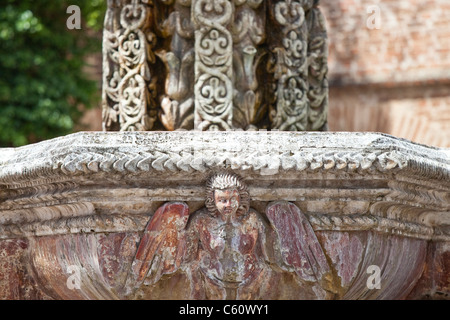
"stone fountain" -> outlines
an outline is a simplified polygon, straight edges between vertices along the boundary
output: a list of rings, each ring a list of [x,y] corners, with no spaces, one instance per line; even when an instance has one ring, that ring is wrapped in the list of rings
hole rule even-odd
[[[418,144],[379,133],[326,133],[328,97],[327,70],[327,40],[324,20],[316,1],[208,0],[109,0],[104,29],[103,132],[81,132],[27,146],[0,149],[0,297],[6,299],[448,299],[450,254],[450,151]]]

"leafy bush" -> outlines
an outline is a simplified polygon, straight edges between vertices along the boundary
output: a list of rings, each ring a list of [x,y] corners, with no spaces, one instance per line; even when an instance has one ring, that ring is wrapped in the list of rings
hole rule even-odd
[[[106,0],[3,0],[0,10],[0,147],[19,146],[67,134],[73,131],[74,125],[80,118],[83,108],[88,108],[97,103],[100,95],[97,83],[83,70],[87,54],[101,51],[101,39],[98,34],[102,27],[104,14],[106,7]],[[81,30],[69,30],[65,24],[70,15],[66,13],[67,7],[74,4],[81,8],[82,24]]]

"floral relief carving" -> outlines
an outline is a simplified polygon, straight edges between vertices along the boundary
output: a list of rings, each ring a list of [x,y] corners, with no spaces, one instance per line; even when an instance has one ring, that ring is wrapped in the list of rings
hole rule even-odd
[[[163,4],[157,6],[158,15],[163,21],[159,24],[161,36],[165,39],[170,39],[170,46],[158,49],[156,53],[165,65],[166,73],[164,92],[159,93],[159,99],[161,107],[160,120],[163,125],[167,130],[185,129],[189,130],[194,128],[194,93],[192,84],[194,83],[194,61],[195,57],[194,44],[194,27],[191,21],[191,1],[159,1]],[[165,15],[168,9],[170,13]]]
[[[139,131],[150,130],[225,130],[240,129],[247,130],[268,129],[302,131],[327,129],[328,84],[327,79],[327,38],[324,18],[318,7],[318,1],[308,0],[265,1],[259,0],[123,0],[109,2],[105,20],[104,43],[104,61],[103,122],[105,130]]]
[[[196,52],[195,69],[195,82],[194,86],[195,98],[195,116],[194,125],[196,129],[203,130],[228,130],[232,128],[232,96],[233,92],[232,85],[232,36],[228,28],[232,22],[234,7],[232,2],[224,0],[195,0],[192,5],[193,7],[193,14],[192,19],[196,27],[195,36],[195,48]]]

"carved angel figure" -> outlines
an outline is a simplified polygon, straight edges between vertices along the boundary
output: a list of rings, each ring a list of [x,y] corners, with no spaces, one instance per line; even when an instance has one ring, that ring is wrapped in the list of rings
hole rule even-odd
[[[298,207],[288,202],[277,202],[268,205],[264,216],[250,208],[250,199],[247,187],[238,175],[225,173],[215,175],[209,179],[207,186],[205,208],[190,215],[187,204],[180,202],[167,203],[158,209],[149,222],[140,243],[127,282],[126,287],[129,298],[172,299],[318,299],[327,298],[333,285],[330,269],[321,246],[308,221]]]

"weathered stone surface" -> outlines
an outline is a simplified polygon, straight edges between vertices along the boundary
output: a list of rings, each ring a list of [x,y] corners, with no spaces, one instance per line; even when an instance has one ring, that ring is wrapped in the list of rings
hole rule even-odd
[[[242,299],[369,299],[438,298],[448,296],[449,189],[449,150],[427,147],[381,134],[258,132],[192,132],[79,133],[15,149],[3,149],[0,156],[0,234],[3,251],[0,287],[2,299],[147,299],[237,298]],[[182,252],[204,252],[192,250],[192,231],[206,243],[211,241],[210,227],[219,221],[204,208],[216,209],[216,202],[206,201],[205,190],[211,174],[225,171],[240,175],[249,195],[238,197],[242,212],[248,212],[248,225],[242,221],[245,231],[230,238],[244,245],[234,247],[238,258],[250,243],[255,243],[252,264],[245,264],[246,259],[229,260],[228,255],[220,256],[199,275],[201,256],[207,253],[191,256]],[[210,275],[235,268],[230,261],[240,261],[234,280],[245,284],[238,290],[205,280]],[[380,290],[368,287],[371,265],[380,267]],[[152,269],[153,256],[166,257],[161,269]],[[185,218],[172,220],[174,228],[167,228],[170,216],[178,213]],[[75,272],[79,270],[79,289],[73,288]],[[221,195],[231,199],[233,194],[227,191]]]
[[[188,206],[183,203],[167,203],[156,211],[146,227],[133,261],[131,273],[128,278],[129,285],[133,287],[139,287],[145,279],[147,285],[152,285],[159,281],[163,275],[173,273],[179,268],[186,253],[187,243],[190,239],[187,238],[184,230],[188,221],[189,211]]]
[[[295,205],[284,202],[278,202],[269,206],[266,213],[270,226],[255,210],[249,211],[249,199],[246,187],[237,176],[228,174],[218,174],[211,179],[208,187],[206,203],[207,211],[201,210],[189,215],[189,207],[182,203],[168,203],[159,208],[149,222],[139,245],[125,289],[128,297],[138,298],[205,299],[275,299],[279,298],[302,299],[313,299],[331,297],[327,293],[334,285],[329,283],[332,276],[325,256],[313,230],[304,216]],[[184,288],[180,288],[176,291],[167,292],[168,285],[184,284]],[[283,283],[277,290],[273,290],[271,283],[279,282]],[[284,277],[293,281],[284,283]]]
[[[39,299],[46,299],[51,298],[44,294],[41,290],[37,289],[36,282],[30,274],[28,268],[27,253],[29,245],[27,239],[11,239],[0,241],[0,295],[1,299],[16,300],[21,300],[28,299],[32,300]]]
[[[294,204],[286,202],[276,202],[268,206],[265,214],[276,231],[279,241],[276,246],[282,252],[283,262],[294,269],[298,276],[302,279],[308,281],[320,280],[330,272],[330,269],[324,253],[311,226],[304,215]]]
[[[341,286],[348,287],[355,278],[359,268],[359,266],[363,258],[365,243],[366,243],[367,235],[362,232],[339,232],[333,231],[331,232],[318,232],[319,241],[324,244],[324,249],[330,259],[337,274],[340,279]]]
[[[108,2],[104,36],[104,70],[103,111],[104,129],[128,131],[196,129],[188,132],[80,133],[16,149],[0,149],[0,297],[6,299],[386,299],[448,298],[449,285],[450,195],[450,150],[429,147],[381,134],[291,133],[274,130],[327,130],[328,95],[326,26],[316,0],[293,1],[189,0],[166,1],[122,0]],[[236,129],[251,130],[266,128],[273,132],[198,132]]]
[[[181,129],[218,130],[267,128],[298,131],[327,129],[328,96],[327,67],[328,47],[325,20],[318,7],[318,0],[291,1],[233,0],[187,0],[166,1],[123,0],[108,2],[103,39],[103,129],[110,131],[176,130]]]

